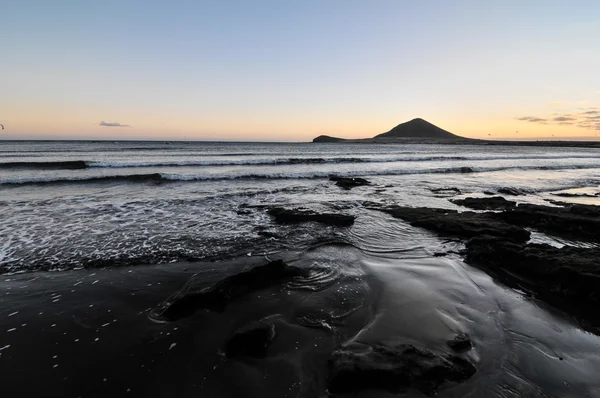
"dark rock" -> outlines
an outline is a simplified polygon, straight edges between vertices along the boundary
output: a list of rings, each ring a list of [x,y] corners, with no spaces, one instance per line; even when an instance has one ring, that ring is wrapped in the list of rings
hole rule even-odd
[[[250,215],[252,212],[250,210],[246,209],[240,209],[235,212],[239,215]]]
[[[491,271],[506,283],[532,293],[541,299],[577,317],[597,330],[600,325],[600,314],[597,310],[600,303],[600,248],[579,248],[567,246],[559,248],[543,244],[524,244],[502,240],[495,237],[483,236],[468,241],[466,245],[467,254],[465,260],[470,264],[482,267]]]
[[[436,252],[432,255],[435,257],[444,257],[448,255],[448,253],[444,252]]]
[[[489,195],[491,196],[495,195],[495,193],[490,191],[485,191],[483,192],[485,195]]]
[[[342,177],[335,176],[331,176],[330,181],[336,182],[336,185],[344,189],[349,190],[354,187],[366,185],[371,185],[370,181],[362,178]]]
[[[218,312],[223,311],[231,301],[238,299],[251,292],[263,289],[289,279],[300,276],[305,277],[309,275],[309,270],[288,265],[281,260],[277,260],[225,278],[214,285],[199,292],[189,293],[180,296],[165,304],[164,310],[160,313],[160,317],[167,321],[174,321],[194,314],[197,310],[204,309]]]
[[[449,188],[431,188],[430,191],[434,193],[448,195],[455,195],[460,194],[462,193],[460,189],[453,187]]]
[[[463,199],[454,199],[450,201],[456,204],[477,210],[503,210],[516,207],[516,202],[507,200],[505,198],[498,196],[486,198],[473,198],[471,197]]]
[[[275,232],[273,232],[265,230],[261,230],[257,232],[258,235],[269,238],[277,238],[278,236],[279,235]]]
[[[457,352],[464,352],[469,350],[473,347],[470,339],[468,335],[460,333],[452,340],[446,342],[449,347],[453,350]]]
[[[591,205],[583,205],[575,204],[564,207],[553,207],[529,204],[521,204],[508,212],[498,213],[498,217],[509,223],[514,225],[533,228],[551,234],[570,239],[578,239],[600,242],[600,207]]]
[[[414,226],[425,228],[446,235],[468,238],[484,235],[497,236],[516,241],[525,242],[530,239],[530,233],[524,229],[510,224],[497,217],[497,213],[484,213],[464,212],[460,213],[454,210],[439,209],[431,208],[414,208],[397,206],[385,207],[375,204],[366,204],[369,208],[385,212],[396,218],[402,219]]]
[[[459,170],[459,172],[464,173],[472,173],[473,171],[474,170],[470,167],[461,167]]]
[[[76,170],[89,168],[86,162],[82,160],[75,160],[73,161],[61,161],[39,162],[22,161],[12,162],[0,162],[0,168],[31,169],[56,170]]]
[[[225,348],[225,354],[229,357],[235,358],[240,357],[246,357],[263,358],[266,356],[268,346],[275,336],[275,325],[265,321],[259,321],[250,324],[237,331],[228,341]]]
[[[329,361],[329,369],[330,373],[328,389],[331,393],[354,392],[365,389],[380,389],[395,393],[410,388],[415,388],[428,395],[433,395],[444,382],[463,382],[472,376],[476,371],[475,367],[465,359],[451,355],[440,355],[427,350],[415,348],[411,345],[401,345],[394,347],[389,347],[382,345],[368,346],[360,344],[354,344],[333,353]]]
[[[498,188],[498,193],[514,196],[521,196],[527,194],[523,190],[515,188],[509,187],[504,187],[499,189]]]
[[[327,225],[340,226],[349,226],[354,223],[355,217],[350,215],[330,213],[318,213],[310,210],[290,209],[286,209],[278,207],[273,207],[268,210],[268,213],[273,216],[276,222],[285,224],[307,222],[319,222]]]
[[[597,194],[579,193],[560,192],[558,193],[552,193],[552,195],[562,197],[586,197],[595,198],[599,196],[600,196],[600,194],[596,193]]]

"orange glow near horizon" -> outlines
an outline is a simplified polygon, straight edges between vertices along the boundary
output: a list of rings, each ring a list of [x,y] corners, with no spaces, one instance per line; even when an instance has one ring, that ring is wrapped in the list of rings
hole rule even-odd
[[[222,115],[190,115],[172,112],[168,114],[137,112],[106,112],[115,115],[113,119],[100,120],[96,115],[104,113],[83,109],[73,110],[56,106],[48,107],[38,105],[25,108],[17,107],[8,108],[12,117],[2,121],[6,128],[2,133],[2,139],[69,139],[198,140],[250,141],[309,141],[321,134],[345,138],[370,138],[412,118],[408,115],[397,118],[387,115],[371,118],[340,114],[318,115],[314,118],[302,118],[296,115],[244,115],[237,117]],[[599,130],[578,127],[574,124],[564,125],[519,120],[513,116],[490,116],[468,117],[464,115],[442,115],[438,118],[421,115],[415,115],[457,135],[470,138],[519,140],[524,139],[598,139]],[[98,124],[102,122],[127,124],[131,127],[105,127]],[[557,112],[546,112],[553,115]]]

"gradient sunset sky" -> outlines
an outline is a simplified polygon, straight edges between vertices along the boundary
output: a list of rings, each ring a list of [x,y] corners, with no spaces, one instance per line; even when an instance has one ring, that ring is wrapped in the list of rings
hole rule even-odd
[[[5,127],[0,138],[252,140],[307,141],[320,134],[355,138],[372,136],[418,116],[454,133],[473,138],[600,138],[600,1],[505,0],[501,1],[400,0],[208,1],[168,1],[7,0],[0,5],[0,121]]]

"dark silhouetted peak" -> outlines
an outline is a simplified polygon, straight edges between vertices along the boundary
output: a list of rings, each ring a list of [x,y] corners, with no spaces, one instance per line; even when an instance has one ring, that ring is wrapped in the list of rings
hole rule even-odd
[[[342,138],[333,137],[325,135],[321,135],[313,139],[313,142],[318,143],[323,143],[338,142],[346,140]]]
[[[461,138],[428,122],[425,119],[417,118],[401,124],[400,124],[389,131],[378,135],[374,138],[447,138],[452,139]]]

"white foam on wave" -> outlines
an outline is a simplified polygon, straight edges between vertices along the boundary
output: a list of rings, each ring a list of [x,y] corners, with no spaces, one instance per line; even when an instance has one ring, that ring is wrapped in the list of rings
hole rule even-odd
[[[80,176],[73,175],[67,176],[31,177],[16,177],[0,179],[0,185],[46,184],[51,183],[116,182],[121,181],[134,182],[169,180],[174,181],[205,181],[251,179],[306,179],[327,178],[333,175],[341,175],[351,177],[422,174],[459,173],[475,173],[511,170],[519,171],[536,170],[550,171],[555,170],[570,170],[599,169],[600,165],[580,164],[582,165],[570,165],[542,166],[538,165],[524,166],[474,167],[466,165],[462,166],[418,169],[398,169],[358,170],[339,172],[330,170],[326,171],[288,172],[240,173],[231,172],[227,173],[197,174],[160,173],[144,174],[116,174],[112,175]]]
[[[469,161],[510,160],[540,160],[563,159],[600,159],[600,156],[594,155],[530,155],[508,156],[445,156],[441,155],[435,156],[405,156],[397,157],[381,156],[375,157],[371,156],[367,157],[342,157],[338,156],[328,157],[286,157],[220,160],[218,159],[210,160],[162,161],[86,161],[87,167],[98,168],[122,168],[145,167],[165,167],[188,166],[215,166],[238,165],[274,165],[279,164],[283,165],[306,164],[363,163],[417,162],[462,160]]]

